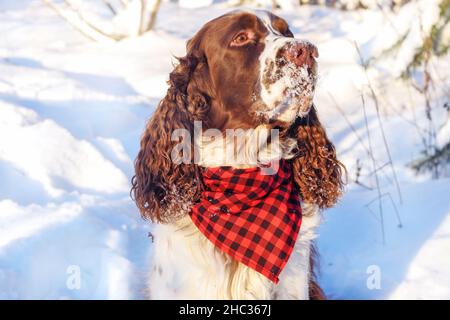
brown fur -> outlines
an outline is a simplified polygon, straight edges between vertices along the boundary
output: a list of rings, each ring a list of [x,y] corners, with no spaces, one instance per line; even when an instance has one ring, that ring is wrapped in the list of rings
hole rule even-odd
[[[193,138],[194,120],[201,120],[204,128],[217,128],[221,130],[239,128],[244,129],[256,127],[262,120],[251,113],[261,101],[255,101],[252,95],[258,83],[258,57],[263,49],[260,44],[238,48],[228,46],[229,36],[242,28],[253,29],[255,37],[263,37],[267,32],[255,16],[243,13],[222,16],[206,24],[187,44],[187,56],[178,59],[178,64],[170,74],[167,93],[148,122],[141,140],[139,152],[135,161],[135,175],[132,179],[131,193],[143,217],[156,222],[170,222],[189,212],[190,206],[198,200],[203,189],[200,169],[193,161],[189,163],[175,164],[171,159],[172,148],[179,142],[171,140],[172,132],[177,129],[187,129]],[[292,124],[273,124],[282,127],[282,137],[296,137],[298,144],[298,155],[292,160],[295,181],[301,191],[302,198],[306,202],[317,204],[321,208],[327,208],[334,205],[342,193],[343,186],[342,175],[345,169],[336,156],[335,147],[328,138],[325,131],[318,118],[316,110],[314,106],[307,117],[299,118]],[[314,299],[325,298],[324,294],[316,282],[314,272],[314,260],[312,255],[311,265],[312,273],[310,288],[310,296]],[[291,37],[292,33],[283,19],[273,16],[273,26],[286,36]],[[193,160],[193,144],[190,140],[191,147],[190,154]]]
[[[183,213],[185,204],[193,203],[199,196],[202,188],[198,166],[192,163],[186,164],[174,164],[171,158],[171,151],[178,141],[171,141],[171,133],[177,129],[186,129],[193,134],[193,120],[202,120],[209,107],[208,98],[200,93],[191,91],[188,96],[187,92],[190,78],[198,63],[198,58],[189,55],[179,59],[179,63],[170,75],[169,86],[166,97],[160,102],[154,114],[148,122],[140,143],[140,150],[135,161],[135,175],[132,179],[132,195],[143,217],[153,221],[168,222],[175,218],[170,216],[175,213]]]
[[[298,156],[293,160],[294,178],[301,191],[303,201],[316,204],[321,208],[328,208],[334,205],[342,194],[344,184],[341,178],[346,169],[337,158],[335,148],[331,141],[328,138],[325,130],[318,118],[316,109],[313,106],[307,117],[302,118],[298,118],[289,130],[289,134],[295,136],[298,142]]]
[[[310,300],[325,300],[327,299],[325,294],[322,289],[319,285],[317,281],[317,273],[320,267],[319,262],[319,256],[316,247],[314,243],[312,243],[310,249],[310,268],[309,291],[309,296]]]

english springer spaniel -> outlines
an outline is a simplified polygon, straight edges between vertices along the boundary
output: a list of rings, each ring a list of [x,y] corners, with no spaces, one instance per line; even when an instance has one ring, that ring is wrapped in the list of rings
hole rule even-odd
[[[248,12],[234,11],[207,22],[187,44],[186,55],[178,59],[178,63],[170,74],[168,91],[147,124],[141,140],[132,181],[132,195],[143,217],[155,223],[153,231],[154,243],[152,265],[148,280],[150,299],[322,299],[326,297],[315,279],[313,242],[320,219],[320,210],[334,205],[343,191],[342,175],[345,169],[337,159],[335,149],[319,120],[313,99],[316,82],[318,50],[311,42],[295,39],[285,20],[267,11]]]

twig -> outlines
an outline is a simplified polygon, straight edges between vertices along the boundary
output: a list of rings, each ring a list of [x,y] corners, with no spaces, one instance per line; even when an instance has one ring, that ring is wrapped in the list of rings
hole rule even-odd
[[[87,32],[84,28],[77,24],[73,22],[69,15],[63,10],[58,6],[54,5],[52,1],[50,0],[43,0],[45,4],[46,4],[53,10],[71,26],[78,31],[83,35],[89,39],[93,41],[97,41],[100,39],[96,36],[92,36],[91,32]]]
[[[370,152],[370,151],[365,145],[362,139],[357,132],[356,128],[354,127],[348,118],[343,110],[339,105],[332,94],[329,91],[328,94],[333,102],[336,108],[343,117],[354,134],[363,148],[364,148],[368,155]]]
[[[380,220],[377,213],[373,211],[370,207],[370,204],[366,204],[365,206],[369,211],[377,222],[380,222]]]
[[[360,181],[359,178],[361,177],[361,173],[362,167],[361,163],[359,159],[357,159],[356,164],[356,169],[354,183],[368,190],[373,190],[373,188],[368,186]]]
[[[419,136],[420,137],[426,151],[428,151],[428,147],[426,137],[425,135],[428,135],[427,129],[423,129],[419,126],[416,112],[414,106],[414,104],[411,91],[411,87],[409,86],[407,87],[408,93],[408,95],[411,107],[411,111],[413,116],[413,121],[416,125],[415,126],[417,129]],[[426,132],[424,134],[420,131],[423,130]]]
[[[116,41],[122,40],[122,39],[126,37],[124,35],[112,34],[106,32],[102,30],[96,26],[83,16],[83,15],[80,10],[76,8],[73,4],[71,0],[65,0],[65,2],[68,6],[70,8],[76,13],[80,20],[87,24],[90,28],[106,37],[110,38]]]
[[[105,0],[102,1],[105,3],[105,4],[109,9],[114,16],[115,14],[116,16],[117,12],[110,2],[111,1]]]
[[[403,227],[403,224],[401,219],[400,214],[394,201],[390,193],[385,194],[388,196],[394,209],[398,222],[398,227],[401,228]]]
[[[368,176],[374,175],[373,174],[378,172],[382,170],[382,169],[388,165],[389,165],[389,162],[387,162],[385,163],[379,167],[369,173],[368,172]]]
[[[375,177],[376,187],[378,195],[379,205],[379,211],[381,224],[382,238],[383,244],[385,244],[385,232],[384,225],[383,208],[382,204],[380,182],[379,184],[378,174],[376,171],[376,162],[372,152],[371,151],[370,156],[372,161],[373,169],[375,173]],[[362,103],[363,107],[365,123],[367,134],[369,146],[369,150],[373,150],[372,145],[370,132],[368,124],[367,116],[364,97],[362,93],[361,95]]]
[[[368,190],[373,190],[373,188],[364,184],[358,180],[355,180],[354,183]]]
[[[56,5],[50,0],[41,0],[46,4],[52,9],[71,26],[82,34],[89,39],[95,41],[103,41],[107,40],[109,41],[113,40],[117,41],[122,39],[126,36],[113,34],[109,34],[103,31],[94,25],[79,12],[69,0],[65,0],[65,5],[71,10],[63,9],[60,5]],[[73,18],[75,14],[78,18]]]
[[[144,13],[146,10],[146,5],[147,1],[143,0],[141,0],[141,21],[140,34],[142,34],[148,31],[152,30],[156,22],[157,14],[159,10],[161,4],[161,0],[155,0],[154,4],[150,13],[150,16],[147,25],[143,27],[145,19],[144,18]]]
[[[402,229],[403,225],[399,212],[390,192],[386,192],[388,193],[381,194],[381,198],[388,197],[389,197],[390,200],[392,205],[395,212],[398,223],[398,227]],[[370,205],[376,201],[380,199],[380,197],[377,197],[372,200],[368,202],[365,206],[367,208],[368,208],[371,213],[376,217],[376,213],[372,210],[371,211]],[[379,221],[381,220],[376,219]]]
[[[370,92],[371,92],[371,96],[374,102],[376,110],[377,118],[379,125],[385,148],[390,164],[398,195],[400,203],[402,205],[403,201],[399,183],[394,166],[394,164],[386,137],[380,114],[380,110],[378,98],[372,85],[367,71],[367,66],[364,62],[363,58],[358,45],[355,40],[354,43],[358,54],[365,73],[366,78]]]

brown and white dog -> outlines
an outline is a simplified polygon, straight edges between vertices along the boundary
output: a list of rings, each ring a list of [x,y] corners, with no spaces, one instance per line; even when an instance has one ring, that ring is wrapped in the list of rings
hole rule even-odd
[[[319,120],[312,101],[316,82],[318,50],[312,43],[295,39],[285,20],[266,11],[250,12],[235,11],[217,18],[205,24],[187,44],[186,54],[171,73],[167,93],[148,122],[140,144],[140,150],[135,163],[135,175],[132,181],[132,194],[143,217],[157,223],[154,227],[154,252],[148,284],[151,299],[321,299],[325,296],[315,280],[313,263],[315,230],[320,221],[319,209],[333,206],[342,192],[343,185],[341,177],[344,168],[337,159],[335,150]],[[201,167],[230,166],[244,168],[266,163],[279,158],[288,159],[292,165],[294,180],[301,193],[303,221],[294,250],[276,285],[259,273],[236,261],[216,248],[193,224],[188,214],[192,205],[198,201],[202,193]],[[274,128],[279,130],[279,144],[269,150],[270,141],[260,150],[255,150],[259,144],[247,143],[230,148],[240,155],[239,160],[225,155],[230,140],[195,138],[189,143],[192,148],[199,147],[197,153],[189,150],[190,162],[173,162],[172,152],[177,144],[172,135],[178,128],[194,135],[196,121],[201,122],[203,131],[216,128],[224,136],[228,129],[242,129],[252,135]]]

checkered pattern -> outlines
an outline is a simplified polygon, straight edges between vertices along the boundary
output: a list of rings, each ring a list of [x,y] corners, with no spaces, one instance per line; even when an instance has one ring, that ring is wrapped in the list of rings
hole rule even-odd
[[[278,172],[273,175],[263,175],[259,168],[239,169],[228,167],[205,168],[202,175],[205,185],[205,190],[199,203],[193,206],[190,214],[193,222],[204,235],[218,248],[236,260],[261,273],[277,284],[279,275],[288,261],[298,235],[301,223],[301,211],[299,195],[299,191],[293,182],[291,165],[286,161],[282,160]]]

